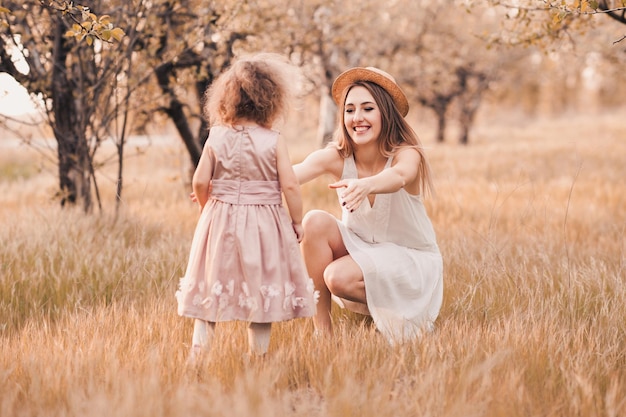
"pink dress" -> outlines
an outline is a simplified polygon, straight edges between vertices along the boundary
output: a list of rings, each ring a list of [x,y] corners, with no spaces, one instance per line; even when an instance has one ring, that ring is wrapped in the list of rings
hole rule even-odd
[[[278,132],[260,127],[238,127],[214,126],[205,145],[210,148],[213,165],[212,189],[210,197],[199,218],[192,241],[187,268],[176,295],[179,315],[215,322],[238,320],[261,323],[275,322],[314,315],[316,310],[314,285],[307,273],[288,214],[282,204],[282,195],[278,179],[276,155]]]

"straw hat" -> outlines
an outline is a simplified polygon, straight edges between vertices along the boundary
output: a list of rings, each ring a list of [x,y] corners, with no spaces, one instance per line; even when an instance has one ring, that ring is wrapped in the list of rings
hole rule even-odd
[[[374,67],[355,67],[340,74],[335,80],[332,86],[331,93],[335,102],[340,105],[341,96],[345,88],[357,81],[368,81],[377,84],[390,94],[398,110],[403,117],[407,115],[409,108],[408,100],[392,76],[386,72]]]

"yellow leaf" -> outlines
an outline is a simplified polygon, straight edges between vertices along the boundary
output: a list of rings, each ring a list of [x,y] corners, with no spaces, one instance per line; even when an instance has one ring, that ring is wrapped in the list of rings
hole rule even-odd
[[[0,13],[9,13],[12,12],[8,9],[4,7],[0,6]]]
[[[125,32],[120,28],[114,28],[111,32],[112,36],[118,41],[119,41],[125,36]]]
[[[587,0],[583,0],[581,3],[581,12],[584,13],[588,10],[589,6],[589,2]]]
[[[90,46],[93,44],[93,37],[91,36],[87,36],[86,39],[87,44]]]

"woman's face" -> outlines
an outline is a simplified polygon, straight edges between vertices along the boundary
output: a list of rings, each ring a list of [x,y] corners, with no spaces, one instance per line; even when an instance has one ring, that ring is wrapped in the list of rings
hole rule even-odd
[[[362,145],[376,142],[381,132],[381,113],[379,107],[371,94],[365,87],[359,86],[354,86],[348,93],[346,99],[344,109],[344,125],[351,138],[355,145]]]

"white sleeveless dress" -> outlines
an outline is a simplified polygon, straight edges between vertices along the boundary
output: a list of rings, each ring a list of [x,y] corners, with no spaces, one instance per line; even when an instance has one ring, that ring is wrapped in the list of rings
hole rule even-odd
[[[443,263],[432,224],[426,212],[421,196],[412,195],[402,189],[394,193],[376,195],[373,206],[367,198],[352,214],[343,207],[341,220],[338,224],[345,245],[349,253],[363,271],[366,293],[367,305],[333,297],[339,305],[362,314],[371,314],[377,328],[392,344],[410,340],[433,328],[433,324],[439,313],[443,297]],[[358,174],[353,156],[345,158],[342,179],[357,178]],[[389,157],[386,167],[390,166],[393,157]],[[343,189],[337,189],[338,197]]]

